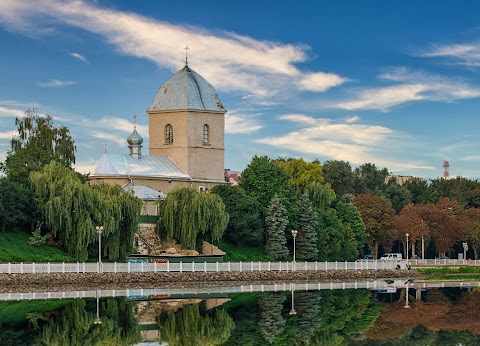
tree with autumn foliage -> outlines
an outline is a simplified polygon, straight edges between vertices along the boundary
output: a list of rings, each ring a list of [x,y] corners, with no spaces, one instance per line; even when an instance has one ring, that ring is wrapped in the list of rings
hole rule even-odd
[[[416,206],[420,216],[429,227],[431,241],[437,253],[442,257],[444,257],[446,253],[450,251],[456,242],[463,240],[465,227],[464,228],[464,223],[460,218],[459,210],[457,210],[455,205],[447,199],[442,199],[440,203],[436,205],[430,204]],[[445,208],[446,205],[452,205],[452,207]]]
[[[374,258],[378,258],[378,249],[379,245],[383,246],[387,251],[391,246],[392,241],[395,237],[395,228],[396,224],[395,217],[395,212],[385,199],[379,196],[369,193],[361,194],[356,196],[353,203],[359,211],[366,228],[368,234],[367,243],[371,251]]]
[[[480,241],[480,208],[468,208],[465,213],[465,222],[466,240],[471,247],[474,253],[476,261],[479,257]]]
[[[412,204],[407,204],[401,211],[396,220],[396,225],[398,240],[399,238],[404,245],[405,253],[405,258],[408,258],[408,251],[406,248],[406,235],[408,232],[411,246],[411,257],[415,256],[416,243],[423,238],[428,240],[429,233],[429,229],[427,223],[425,223],[417,211],[416,207]]]

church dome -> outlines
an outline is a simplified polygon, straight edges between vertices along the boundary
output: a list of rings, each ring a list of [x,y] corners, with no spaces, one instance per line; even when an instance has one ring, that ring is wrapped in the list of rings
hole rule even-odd
[[[226,112],[213,86],[207,82],[204,78],[187,66],[186,66],[172,76],[161,86],[147,112],[170,110],[201,110]]]
[[[135,128],[131,135],[127,138],[127,141],[129,145],[140,145],[143,143],[143,139],[138,133],[136,129],[137,128]]]

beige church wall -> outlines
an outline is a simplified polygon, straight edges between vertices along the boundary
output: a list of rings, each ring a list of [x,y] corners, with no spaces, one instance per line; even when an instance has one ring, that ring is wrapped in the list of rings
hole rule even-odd
[[[192,148],[189,152],[189,158],[190,164],[192,171],[190,175],[196,179],[213,180],[224,181],[224,150],[211,148],[207,149],[203,148]]]
[[[142,206],[141,215],[147,215],[156,216],[157,214],[157,208],[156,201],[144,201]]]

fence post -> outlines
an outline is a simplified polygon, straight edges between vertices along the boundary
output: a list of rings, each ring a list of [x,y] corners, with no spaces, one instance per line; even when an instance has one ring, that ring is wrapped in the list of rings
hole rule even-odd
[[[271,271],[271,263],[269,260],[268,265],[268,271]]]
[[[181,274],[183,270],[183,264],[184,263],[180,262],[180,265],[179,270]]]
[[[325,261],[325,270],[328,271],[328,263],[329,262]]]
[[[144,262],[141,262],[141,271],[143,274],[144,270]]]
[[[242,272],[242,263],[240,260],[240,272]]]
[[[32,262],[32,273],[35,274],[35,262]]]
[[[251,271],[253,271],[253,261],[251,261]]]
[[[308,268],[307,265],[307,261],[305,261],[305,270],[306,272]]]
[[[217,260],[216,265],[216,272],[219,272],[219,263]]]
[[[338,261],[335,261],[335,270],[338,270]]]
[[[86,266],[84,261],[83,264],[83,273],[86,273]]]
[[[47,262],[47,273],[50,274],[51,273],[50,262]]]
[[[24,273],[23,268],[24,270],[23,266],[23,262],[21,262],[20,269],[21,274],[23,274]]]
[[[62,262],[62,273],[65,273],[65,262]]]
[[[192,272],[196,271],[195,270],[194,267],[194,263],[192,260]]]
[[[9,261],[8,266],[8,274],[11,274],[11,264]]]
[[[228,265],[228,271],[231,272],[231,263],[229,260]]]
[[[127,265],[128,269],[128,273],[132,272],[131,271],[131,262],[128,262]]]
[[[315,261],[315,271],[318,271],[318,261]]]
[[[369,261],[367,259],[366,264],[366,270],[370,269],[368,267],[368,265]],[[376,261],[375,262],[376,264]]]
[[[348,269],[347,261],[345,261],[345,271],[349,270]]]
[[[258,261],[259,269],[260,272],[261,270],[261,261]]]
[[[374,264],[374,268],[376,271],[378,267],[377,266],[377,261],[376,260]]]
[[[281,265],[282,262],[280,260],[279,265],[279,271],[281,271],[282,270]]]
[[[357,261],[353,262],[355,263],[355,271],[357,271]]]
[[[114,272],[117,273],[117,262],[114,262]]]
[[[207,263],[208,262],[204,261],[204,272],[207,272]]]
[[[79,262],[77,260],[77,272],[78,274],[80,270],[79,266]]]

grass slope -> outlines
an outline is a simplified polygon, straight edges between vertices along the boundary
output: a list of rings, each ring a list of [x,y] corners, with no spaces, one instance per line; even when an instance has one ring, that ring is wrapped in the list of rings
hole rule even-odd
[[[227,254],[224,258],[225,261],[270,261],[272,260],[269,256],[265,255],[263,248],[256,248],[245,246],[241,246],[235,245],[224,241],[220,241],[214,245],[218,247],[223,251],[227,253]]]
[[[30,301],[8,302],[0,302],[0,324],[16,324],[24,322],[28,320],[27,313],[31,313],[34,312],[39,313],[43,313],[55,310],[70,303],[73,300],[46,300],[44,301],[40,300]]]
[[[75,258],[56,248],[45,244],[35,247],[29,244],[30,234],[19,231],[8,231],[6,232],[0,233],[0,262],[76,262]]]

